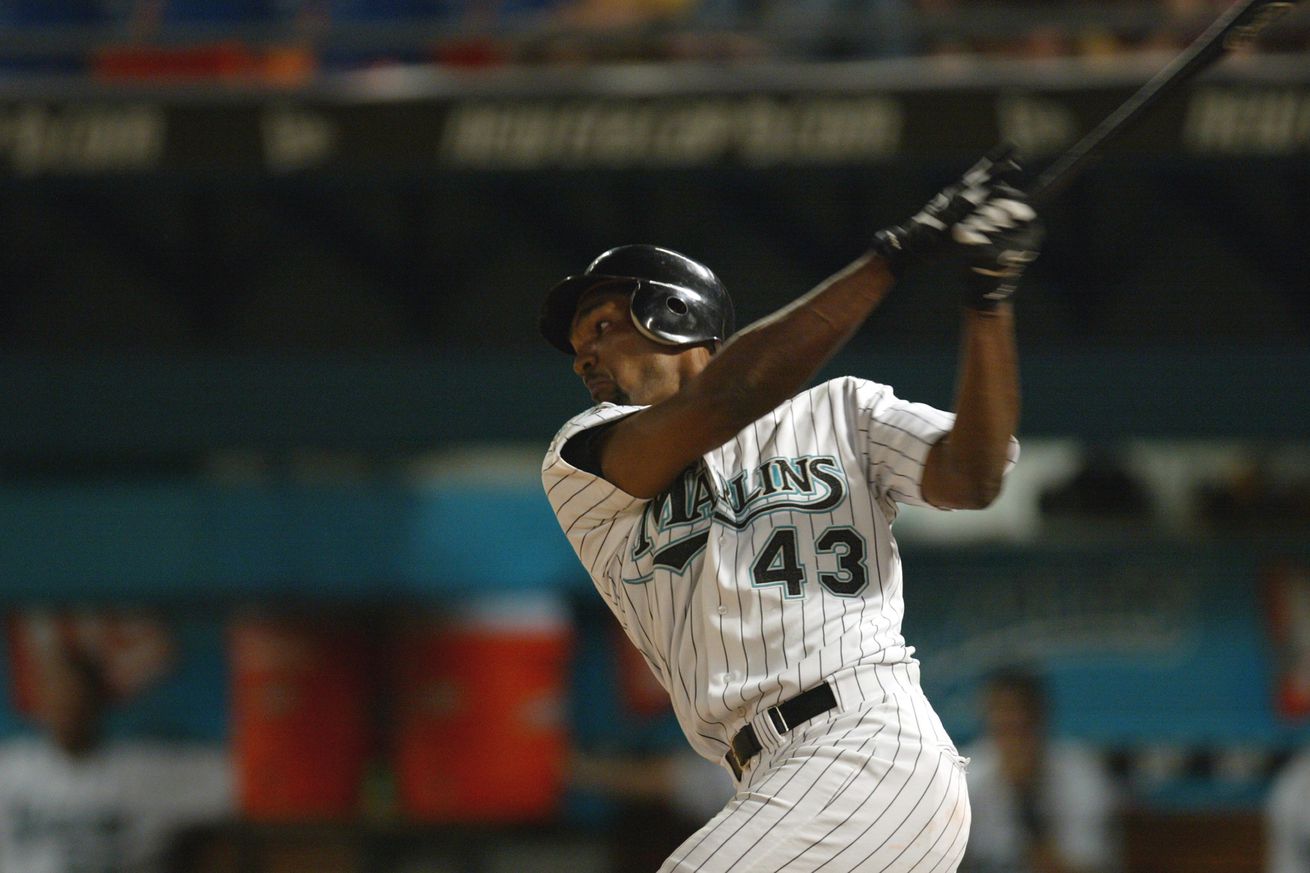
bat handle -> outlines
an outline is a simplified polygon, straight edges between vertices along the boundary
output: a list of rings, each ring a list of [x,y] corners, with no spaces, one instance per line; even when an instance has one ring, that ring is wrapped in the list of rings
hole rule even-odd
[[[1022,185],[1017,178],[1010,180],[1014,186],[1023,188],[1034,207],[1044,206],[1067,187],[1070,182],[1088,165],[1099,157],[1091,147],[1069,149],[1043,171],[1029,186]],[[1010,141],[1002,141],[990,149],[963,177],[966,181],[981,174],[990,174],[997,165],[1006,162],[1013,162],[1016,148]]]

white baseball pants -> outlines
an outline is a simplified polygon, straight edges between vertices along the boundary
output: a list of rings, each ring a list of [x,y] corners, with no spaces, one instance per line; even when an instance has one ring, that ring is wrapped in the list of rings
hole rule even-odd
[[[661,868],[661,873],[939,873],[954,873],[963,855],[969,833],[970,811],[965,775],[966,759],[961,758],[922,692],[906,689],[844,711],[833,710],[769,742],[744,773],[737,793],[721,812],[680,846]]]

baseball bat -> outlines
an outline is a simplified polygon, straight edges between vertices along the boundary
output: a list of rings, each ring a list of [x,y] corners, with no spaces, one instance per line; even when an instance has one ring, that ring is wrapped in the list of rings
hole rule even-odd
[[[1060,192],[1084,169],[1101,154],[1109,141],[1122,134],[1145,115],[1155,103],[1211,66],[1229,52],[1249,44],[1260,32],[1295,6],[1297,2],[1272,2],[1268,0],[1237,0],[1180,54],[1107,117],[1060,156],[1043,171],[1029,191],[1030,197],[1039,204],[1048,201]]]

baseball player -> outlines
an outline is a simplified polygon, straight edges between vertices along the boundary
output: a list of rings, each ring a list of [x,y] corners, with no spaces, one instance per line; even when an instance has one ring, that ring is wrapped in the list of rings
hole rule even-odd
[[[867,253],[799,299],[733,336],[733,305],[712,271],[683,255],[649,245],[613,248],[549,291],[540,328],[551,344],[568,354],[596,405],[566,423],[549,447],[543,466],[543,484],[559,523],[599,590],[669,695],[679,722],[694,750],[731,771],[738,791],[725,807],[666,861],[662,871],[955,871],[966,844],[970,818],[962,760],[920,688],[918,665],[901,633],[902,568],[890,527],[900,503],[971,509],[990,504],[1015,457],[1018,389],[1010,296],[1026,263],[1035,257],[1038,224],[1023,194],[1008,185],[1018,168],[1008,155],[988,156],[905,223],[879,232]],[[850,376],[804,387],[916,261],[967,252],[968,292],[955,415],[899,399],[888,386]]]
[[[41,676],[38,714],[46,735],[19,738],[0,744],[0,873],[161,873],[169,868],[169,854],[176,838],[189,828],[223,821],[234,812],[235,796],[228,754],[217,749],[140,740],[112,740],[101,733],[111,700],[100,663],[80,652],[57,652]]]

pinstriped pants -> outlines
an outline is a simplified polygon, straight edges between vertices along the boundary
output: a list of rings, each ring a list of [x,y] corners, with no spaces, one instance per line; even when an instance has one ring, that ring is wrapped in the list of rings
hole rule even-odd
[[[897,691],[880,700],[823,715],[784,736],[782,744],[762,752],[743,775],[737,793],[721,812],[680,846],[661,868],[661,873],[942,873],[953,873],[961,861],[969,833],[970,811],[965,778],[966,760],[959,756],[925,697],[917,691]]]

